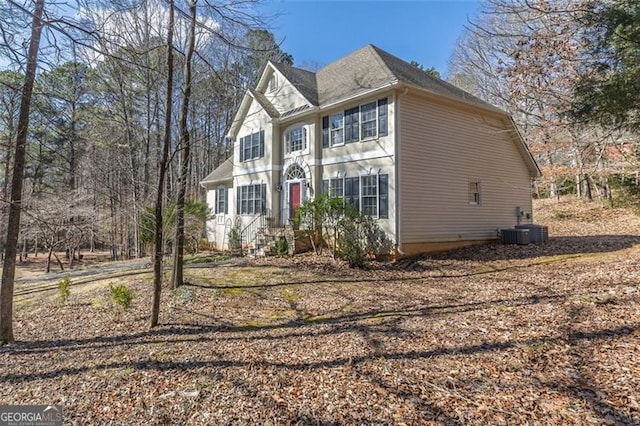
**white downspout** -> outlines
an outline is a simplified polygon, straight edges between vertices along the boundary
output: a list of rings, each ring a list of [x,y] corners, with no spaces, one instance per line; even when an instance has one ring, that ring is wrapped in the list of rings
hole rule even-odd
[[[401,130],[399,125],[400,121],[400,97],[406,95],[408,91],[408,87],[405,87],[401,94],[397,90],[395,94],[394,113],[394,149],[395,187],[395,212],[396,238],[397,254],[402,255],[401,220],[401,209],[400,198],[401,184],[400,169],[399,165],[401,160],[400,148]]]

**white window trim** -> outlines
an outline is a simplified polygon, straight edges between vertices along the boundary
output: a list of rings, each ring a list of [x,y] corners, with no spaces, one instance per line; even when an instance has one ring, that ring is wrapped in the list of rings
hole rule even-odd
[[[295,157],[301,155],[305,155],[309,154],[310,150],[310,134],[309,127],[307,123],[297,123],[288,127],[283,131],[282,136],[282,147],[284,155],[282,156],[285,158],[290,158]],[[305,136],[304,145],[303,149],[294,151],[288,152],[288,144],[287,135],[293,130],[299,127],[303,129],[303,135]]]
[[[242,194],[240,194],[240,199],[235,202],[240,204],[240,210],[236,213],[241,216],[257,216],[263,213],[262,212],[244,213],[242,211]],[[244,185],[239,185],[235,188],[252,187],[259,186],[261,189],[264,182],[261,181],[257,182],[251,181],[251,183],[243,184]],[[247,198],[247,208],[249,205],[249,200],[253,200],[254,211],[255,209],[255,202],[256,198],[250,198],[252,199]],[[265,205],[265,210],[267,203],[267,195],[266,191],[264,195]],[[239,191],[242,192],[242,189]],[[255,191],[254,194],[255,197]],[[249,210],[249,208],[246,209]],[[237,193],[237,188],[236,191]]]
[[[376,180],[376,215],[369,215],[372,219],[381,220],[380,215],[380,175],[384,175],[381,170],[376,170],[376,173],[364,173],[352,177],[358,177],[358,193],[359,211],[363,212],[363,200],[362,177],[371,177],[375,176]],[[330,197],[334,197],[331,193],[331,180],[342,180],[342,185],[343,193],[342,198],[346,201],[346,197],[344,193],[345,189],[345,179],[351,177],[345,173],[334,177],[330,177],[322,180],[328,180],[328,189]],[[369,196],[367,197],[371,198],[374,196]]]
[[[374,141],[387,136],[380,136],[379,117],[379,112],[380,108],[379,103],[381,99],[387,99],[387,127],[388,129],[389,111],[389,97],[371,100],[358,105],[358,137],[357,141],[351,142],[349,143]],[[335,113],[330,113],[322,117],[328,117],[329,125],[328,132],[329,142],[329,146],[323,149],[329,149],[335,147],[343,146],[346,144],[345,117],[345,111],[355,108],[356,107],[347,108]],[[375,135],[371,136],[363,137],[362,131],[363,121],[363,116],[362,107],[371,104],[375,105],[375,118],[372,120],[375,124]],[[338,144],[333,144],[332,133],[334,129],[331,128],[331,117],[339,114],[343,114],[343,142]]]
[[[359,124],[358,128],[359,132],[359,141],[362,142],[378,139],[379,138],[378,119],[378,100],[367,102],[359,105]],[[363,133],[362,128],[364,123],[363,116],[362,107],[366,105],[371,105],[369,104],[374,104],[374,110],[375,112],[374,116],[375,130],[375,135],[371,136],[363,137]]]
[[[238,139],[239,151],[239,159],[241,155],[243,159],[241,163],[245,163],[258,160],[265,157],[266,155],[260,156],[260,133],[265,129],[259,128],[256,131],[252,130],[248,133]],[[258,135],[258,156],[249,158],[244,157],[243,145],[240,141],[248,136],[252,136],[257,133]],[[265,145],[265,151],[266,149],[266,131],[264,136],[265,140],[263,142]],[[253,151],[253,144],[251,150],[249,151]]]
[[[328,115],[329,119],[329,147],[345,146],[345,130],[344,121],[345,119],[344,114],[344,110],[336,113]],[[342,127],[334,129],[332,127],[332,117],[336,116],[341,114],[342,120]],[[338,130],[342,130],[342,142],[333,144],[333,132]]]
[[[482,206],[482,187],[481,180],[475,179],[469,179],[467,187],[467,196],[468,204],[472,206]],[[477,201],[475,201],[476,196],[472,201],[472,194],[477,194]],[[475,183],[477,191],[472,191],[472,187]]]
[[[375,219],[379,219],[380,201],[380,196],[379,192],[380,190],[379,178],[380,172],[374,173],[359,174],[359,199],[360,211],[364,213],[363,196],[363,190],[362,177],[370,177],[375,176],[376,180],[376,196],[375,194],[376,200],[376,215],[368,215]],[[368,198],[372,198],[372,196],[367,196]]]
[[[277,91],[278,89],[278,78],[276,73],[274,72],[269,79],[268,83],[267,84],[267,92],[269,93],[273,93]]]
[[[228,213],[220,212],[218,212],[220,205],[220,194],[221,190],[224,190],[225,195],[225,199],[224,201],[225,205],[225,209],[222,210],[228,210],[228,187],[224,185],[219,185],[216,189],[216,206],[215,204],[216,211],[216,215],[224,216]]]

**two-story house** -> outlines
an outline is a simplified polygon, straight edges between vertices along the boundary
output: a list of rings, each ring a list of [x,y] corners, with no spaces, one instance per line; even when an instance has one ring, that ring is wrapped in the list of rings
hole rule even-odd
[[[228,135],[234,142],[234,155],[200,182],[208,191],[207,199],[216,216],[209,226],[209,238],[220,248],[226,248],[230,224],[239,219],[245,228],[262,213],[286,225],[300,203],[322,192],[341,198],[377,219],[401,255],[424,251],[445,249],[496,239],[497,230],[530,220],[532,210],[531,181],[541,173],[508,114],[374,46],[367,46],[314,72],[270,62],[266,66],[256,87],[246,93]]]

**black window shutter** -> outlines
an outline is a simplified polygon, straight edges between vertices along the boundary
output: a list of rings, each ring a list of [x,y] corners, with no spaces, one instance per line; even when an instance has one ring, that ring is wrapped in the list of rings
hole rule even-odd
[[[359,209],[359,177],[355,177],[353,178],[345,178],[344,185],[344,196],[346,204],[355,206],[356,209]]]
[[[322,118],[322,147],[324,148],[328,148],[329,146],[329,118],[330,117],[326,116]]]
[[[379,218],[388,218],[388,174],[380,174],[379,177],[379,208],[378,210]]]
[[[262,130],[260,131],[259,140],[260,147],[259,150],[259,157],[264,157],[265,139],[265,134],[264,130]]]
[[[358,177],[354,177],[356,178],[352,178],[353,182],[353,186],[354,192],[353,199],[355,207],[360,211],[360,207],[359,202],[360,201],[359,197],[360,183],[360,178]]]
[[[378,126],[379,136],[386,136],[388,133],[388,113],[387,98],[378,100]]]
[[[324,195],[328,195],[329,193],[329,180],[323,180],[322,183],[322,191]]]
[[[352,183],[350,178],[345,178],[344,189],[344,193],[345,201],[349,202],[353,192],[352,187]]]
[[[261,187],[261,213],[266,213],[266,184],[262,184]]]
[[[229,207],[228,209],[229,199],[229,188],[227,187],[226,186],[224,190],[225,196],[224,213],[227,214],[229,213]]]
[[[244,149],[245,139],[246,138],[242,137],[240,139],[240,147],[239,152],[240,162],[243,162],[244,160]]]
[[[236,214],[242,214],[241,209],[241,187],[239,186],[237,187],[236,208]]]
[[[345,143],[355,142],[359,140],[359,107],[356,107],[345,111],[344,115],[345,137]]]

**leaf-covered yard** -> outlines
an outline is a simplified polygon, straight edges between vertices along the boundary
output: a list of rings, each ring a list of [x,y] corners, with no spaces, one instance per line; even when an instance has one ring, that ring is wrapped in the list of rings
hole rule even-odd
[[[137,294],[129,311],[115,310],[109,299],[109,281],[72,286],[70,301],[63,305],[52,291],[30,299],[18,299],[16,310],[16,344],[0,347],[0,402],[11,403],[62,404],[67,423],[162,424],[569,424],[639,424],[640,420],[640,218],[622,210],[608,211],[597,206],[547,203],[537,218],[550,226],[551,241],[547,245],[515,246],[490,245],[390,264],[376,264],[369,270],[350,270],[328,258],[257,259],[238,265],[191,269],[186,272],[190,284],[175,294],[165,291],[161,320],[164,326],[148,331],[151,283],[149,276],[128,277],[123,280]]]

